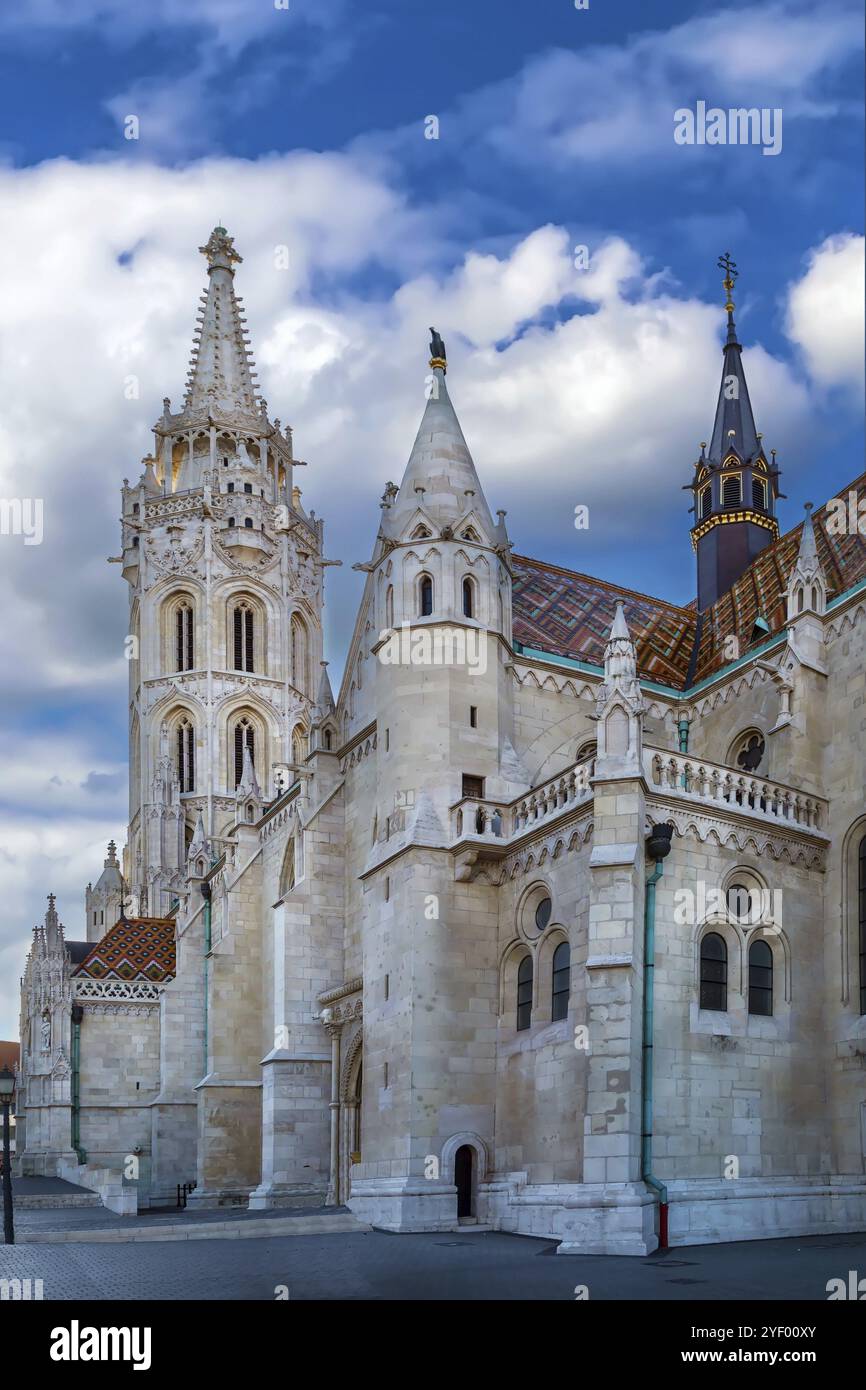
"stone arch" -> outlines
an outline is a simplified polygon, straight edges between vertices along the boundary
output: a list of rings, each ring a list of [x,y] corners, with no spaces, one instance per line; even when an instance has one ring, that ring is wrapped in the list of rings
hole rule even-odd
[[[491,1165],[488,1145],[480,1135],[471,1131],[462,1131],[450,1136],[443,1143],[440,1152],[440,1174],[444,1181],[450,1181],[446,1175],[451,1172],[456,1154],[458,1149],[466,1145],[474,1149],[476,1156],[476,1171],[478,1184],[486,1181]]]
[[[840,864],[841,898],[840,928],[841,974],[842,985],[841,1002],[846,1005],[855,1004],[854,1013],[859,1014],[859,987],[866,982],[859,979],[859,936],[860,932],[858,879],[860,845],[866,834],[866,813],[855,819],[846,832],[842,843]]]
[[[363,1061],[363,1027],[359,1026],[344,1050],[339,1089],[340,1100],[345,1103],[349,1102],[356,1098],[356,1091],[359,1071]]]

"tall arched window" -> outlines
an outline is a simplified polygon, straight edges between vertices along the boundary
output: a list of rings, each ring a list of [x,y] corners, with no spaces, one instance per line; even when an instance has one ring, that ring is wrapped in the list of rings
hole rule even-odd
[[[472,579],[466,576],[462,583],[462,594],[463,614],[470,618],[474,618],[474,588]]]
[[[234,670],[254,671],[255,614],[252,605],[245,600],[241,600],[234,607],[232,621],[233,651]]]
[[[184,718],[178,723],[176,735],[176,767],[178,780],[181,792],[191,792],[195,790],[195,728],[189,719]]]
[[[292,736],[292,755],[294,763],[299,764],[304,760],[306,756],[307,744],[306,733],[302,725],[297,725]]]
[[[761,938],[751,944],[748,955],[749,979],[748,1011],[751,1015],[773,1016],[773,960],[772,951],[768,943]]]
[[[700,1009],[725,1011],[727,1007],[727,949],[724,939],[717,933],[709,932],[702,938],[700,953]]]
[[[556,948],[553,955],[552,994],[552,1005],[551,1018],[553,1022],[567,1018],[570,989],[570,947],[568,941],[562,941]]]
[[[518,1031],[525,1030],[530,1027],[531,1019],[533,972],[533,966],[532,957],[528,954],[523,957],[518,968],[517,983],[517,1015],[516,1026]]]
[[[386,592],[385,607],[385,623],[387,628],[392,628],[394,623],[394,593],[393,586],[389,585]]]
[[[307,633],[304,622],[295,614],[291,621],[291,641],[292,681],[296,689],[302,693],[308,693],[308,673],[307,668],[308,654]]]
[[[860,1014],[866,1014],[866,835],[860,842],[859,851],[859,954],[860,976]]]
[[[422,575],[419,581],[419,610],[420,616],[427,616],[432,615],[433,609],[433,581],[429,575]]]
[[[236,788],[240,783],[243,771],[244,751],[247,747],[254,767],[256,762],[255,729],[248,717],[242,716],[234,726],[233,738],[234,784]]]
[[[176,641],[176,671],[183,671],[192,670],[194,665],[194,628],[193,609],[190,603],[184,602],[175,609]]]

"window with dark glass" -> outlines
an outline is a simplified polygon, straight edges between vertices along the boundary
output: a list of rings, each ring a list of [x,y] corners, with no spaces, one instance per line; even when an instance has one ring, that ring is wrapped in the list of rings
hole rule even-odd
[[[193,611],[190,605],[182,604],[176,611],[176,671],[192,670],[193,666]]]
[[[521,961],[518,969],[517,984],[517,1030],[520,1031],[530,1028],[531,1019],[533,968],[531,956],[525,955]]]
[[[753,942],[749,949],[748,959],[749,971],[749,998],[748,1007],[751,1015],[773,1016],[773,960],[771,948],[766,941],[761,939]]]
[[[428,616],[432,614],[433,608],[433,586],[432,579],[426,575],[421,578],[419,585],[419,603],[421,616]]]
[[[751,906],[751,895],[749,889],[741,884],[732,884],[727,891],[727,908],[730,915],[739,922],[746,922],[750,920]]]
[[[193,726],[188,720],[184,719],[179,725],[177,731],[177,773],[180,792],[191,792],[195,790],[195,732]]]
[[[234,670],[254,671],[254,616],[252,608],[247,604],[238,604],[233,611]]]
[[[704,936],[701,943],[700,962],[700,1009],[725,1011],[727,1007],[727,950],[725,942],[719,934],[710,932]]]
[[[552,1008],[551,1017],[553,1022],[567,1018],[570,987],[570,947],[568,943],[563,941],[557,947],[553,956],[552,999]]]
[[[253,765],[255,765],[255,741],[254,730],[248,719],[244,717],[236,724],[234,732],[234,756],[235,788],[239,785],[243,773],[244,751],[248,747]]]
[[[538,903],[535,910],[535,922],[536,928],[540,931],[544,931],[550,921],[552,910],[552,903],[549,896],[544,896]]]
[[[473,607],[473,587],[472,580],[468,578],[464,578],[462,588],[463,611],[464,615],[470,618],[474,616]]]

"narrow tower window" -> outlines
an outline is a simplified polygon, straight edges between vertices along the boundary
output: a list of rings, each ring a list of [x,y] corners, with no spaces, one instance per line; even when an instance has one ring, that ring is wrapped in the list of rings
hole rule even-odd
[[[722,484],[722,502],[724,507],[735,506],[739,506],[742,500],[741,491],[741,480],[739,475],[724,477]]]
[[[433,609],[433,582],[429,575],[423,575],[420,580],[419,585],[419,608],[420,616],[428,616],[432,615]]]
[[[189,719],[183,718],[179,724],[177,730],[177,775],[181,793],[195,791],[195,730]]]
[[[183,603],[176,609],[176,671],[193,670],[194,627],[192,606],[187,603]]]
[[[233,619],[234,670],[254,671],[254,645],[255,625],[253,608],[247,603],[243,601],[234,608]]]
[[[245,716],[239,720],[234,729],[233,750],[234,757],[235,787],[239,785],[242,778],[245,749],[249,749],[251,760],[255,767],[255,731],[249,719]]]
[[[469,577],[463,579],[462,590],[463,614],[470,618],[474,618],[474,603],[473,582]]]
[[[699,518],[704,519],[710,515],[711,509],[711,487],[707,486],[700,492],[699,509]]]
[[[766,483],[761,479],[754,478],[752,481],[752,499],[753,507],[762,510],[766,510],[767,504]]]
[[[771,948],[765,940],[759,939],[751,944],[748,955],[749,975],[749,986],[748,1009],[750,1014],[772,1017],[773,1011],[773,960]]]

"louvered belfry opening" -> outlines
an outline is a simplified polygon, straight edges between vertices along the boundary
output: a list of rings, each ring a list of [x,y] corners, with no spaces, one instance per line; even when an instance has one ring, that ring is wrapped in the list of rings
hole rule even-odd
[[[244,716],[235,727],[234,741],[235,787],[239,785],[242,777],[245,747],[249,749],[251,761],[255,767],[255,733],[250,721]]]
[[[189,721],[183,720],[179,725],[177,731],[177,774],[181,792],[191,792],[195,790],[195,729]]]
[[[254,616],[252,608],[246,604],[240,604],[234,609],[233,620],[234,654],[234,670],[254,671]]]
[[[192,670],[194,665],[194,636],[193,611],[190,605],[184,603],[176,610],[176,667],[178,671]]]

